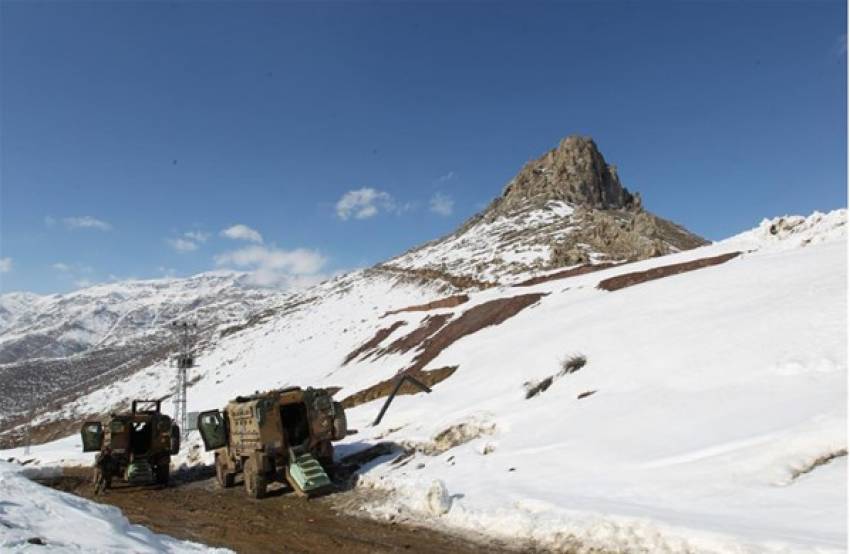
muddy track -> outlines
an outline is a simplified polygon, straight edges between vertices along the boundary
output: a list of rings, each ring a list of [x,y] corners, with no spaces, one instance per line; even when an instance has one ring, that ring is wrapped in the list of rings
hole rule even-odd
[[[143,525],[157,532],[214,546],[227,547],[241,553],[319,552],[358,553],[394,552],[435,553],[456,552],[460,553],[511,552],[505,545],[495,542],[476,542],[423,528],[364,519],[339,514],[337,506],[356,502],[359,491],[346,491],[311,500],[300,499],[283,487],[270,491],[269,496],[260,500],[247,499],[241,486],[228,489],[219,488],[212,477],[204,476],[194,481],[176,482],[167,488],[141,487],[118,487],[101,496],[93,497],[88,468],[66,468],[64,476],[48,484],[57,489],[118,507],[131,522]]]

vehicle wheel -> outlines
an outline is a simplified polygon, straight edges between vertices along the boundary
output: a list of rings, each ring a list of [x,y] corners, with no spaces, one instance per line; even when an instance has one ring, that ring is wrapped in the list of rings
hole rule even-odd
[[[155,476],[157,484],[164,486],[167,486],[169,482],[170,470],[170,458],[166,457],[161,460],[156,466],[155,471]]]
[[[260,473],[253,458],[248,458],[244,464],[243,477],[245,489],[249,497],[257,499],[261,498],[265,495],[267,486],[267,481],[264,475]]]
[[[316,457],[325,470],[327,470],[333,466],[333,455],[334,451],[332,443],[330,441],[326,441],[320,444],[317,450]]]
[[[235,472],[228,471],[224,463],[223,458],[219,453],[215,453],[215,464],[217,481],[221,487],[226,488],[232,487],[234,484]]]

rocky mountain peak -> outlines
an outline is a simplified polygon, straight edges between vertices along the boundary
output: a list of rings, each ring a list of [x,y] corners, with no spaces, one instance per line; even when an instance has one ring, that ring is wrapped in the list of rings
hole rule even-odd
[[[621,183],[615,166],[608,164],[592,139],[573,135],[562,140],[558,146],[537,159],[526,164],[521,170],[507,185],[493,207],[504,213],[527,207],[540,205],[550,201],[564,201],[576,207],[607,210],[612,209],[641,210],[641,201],[639,195],[630,193]]]
[[[646,211],[638,194],[629,192],[621,183],[615,167],[608,164],[591,137],[569,136],[561,141],[558,146],[525,165],[486,209],[470,218],[452,234],[413,249],[385,263],[382,267],[423,276],[438,275],[462,288],[517,282],[541,272],[568,266],[639,260],[702,246],[708,242],[676,224]]]

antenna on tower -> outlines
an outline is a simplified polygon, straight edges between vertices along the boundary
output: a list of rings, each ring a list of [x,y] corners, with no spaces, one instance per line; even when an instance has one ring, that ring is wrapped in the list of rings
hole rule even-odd
[[[177,335],[179,347],[179,351],[175,358],[177,369],[177,374],[173,398],[174,412],[174,420],[179,425],[182,439],[186,440],[188,433],[187,392],[188,384],[188,369],[195,367],[194,360],[195,356],[192,347],[194,340],[194,334],[197,329],[197,324],[193,323],[173,321],[171,325],[173,330]]]

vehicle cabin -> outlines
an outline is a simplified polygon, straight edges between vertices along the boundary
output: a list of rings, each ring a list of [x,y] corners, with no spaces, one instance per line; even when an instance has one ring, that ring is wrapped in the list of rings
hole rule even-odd
[[[101,488],[109,488],[112,477],[119,477],[132,484],[168,483],[171,456],[178,453],[180,444],[180,430],[170,417],[160,412],[161,400],[133,400],[130,413],[111,413],[105,426],[101,421],[88,421],[83,424],[81,434],[84,452],[99,452],[95,464],[95,484]]]
[[[333,441],[342,439],[347,433],[345,412],[341,404],[333,401],[325,389],[290,387],[235,398],[224,409],[204,412],[198,415],[198,427],[207,450],[215,450],[215,462],[218,481],[224,487],[232,486],[236,475],[241,472],[247,493],[254,498],[263,496],[269,482],[279,480],[280,473],[297,493],[307,495],[329,487],[332,483],[324,470],[333,464]]]

